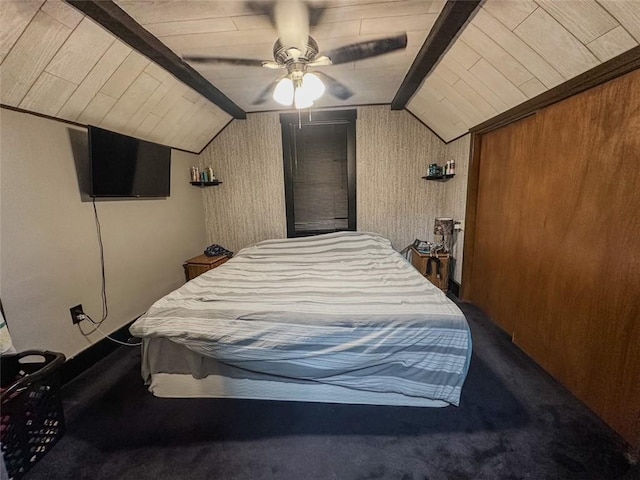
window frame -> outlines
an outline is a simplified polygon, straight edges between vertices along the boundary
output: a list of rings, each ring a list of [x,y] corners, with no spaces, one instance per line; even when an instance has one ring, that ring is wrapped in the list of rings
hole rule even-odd
[[[347,126],[347,172],[348,224],[347,229],[342,231],[357,231],[356,186],[356,131],[357,109],[321,111],[308,113],[305,112],[285,113],[280,114],[282,137],[285,197],[287,224],[287,238],[306,236],[302,233],[296,233],[295,226],[295,218],[293,180],[293,167],[295,160],[295,149],[296,132],[300,127],[318,125],[330,125],[343,124]],[[331,230],[326,232],[319,231],[310,234],[332,232],[336,230]]]

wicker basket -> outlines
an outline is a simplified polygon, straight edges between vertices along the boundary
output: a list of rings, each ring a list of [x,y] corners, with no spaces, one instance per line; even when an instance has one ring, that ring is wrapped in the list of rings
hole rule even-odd
[[[0,426],[0,441],[2,454],[9,479],[13,480],[23,477],[28,470],[48,452],[63,435],[65,428],[65,423],[60,394],[59,368],[65,361],[64,355],[60,353],[30,350],[16,354],[1,357]],[[40,361],[32,361],[37,357]]]

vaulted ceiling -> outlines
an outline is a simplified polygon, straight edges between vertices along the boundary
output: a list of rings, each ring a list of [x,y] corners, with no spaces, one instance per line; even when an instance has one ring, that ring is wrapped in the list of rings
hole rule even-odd
[[[474,16],[407,106],[409,110],[431,127],[443,140],[448,141],[465,133],[472,127],[490,118],[546,91],[638,45],[640,38],[640,1],[636,0],[487,0]]]
[[[197,153],[234,117],[228,113],[287,109],[270,100],[262,105],[252,105],[255,98],[281,72],[257,67],[192,64],[189,68],[215,91],[219,90],[226,103],[221,103],[180,73],[160,67],[152,55],[145,56],[75,8],[59,0],[1,0],[0,5],[0,99],[3,105],[82,124],[90,124]],[[633,48],[640,42],[640,0],[487,0],[478,7],[404,107],[446,141],[453,140],[479,124]],[[319,23],[309,31],[324,51],[352,43],[407,32],[408,44],[405,50],[346,64],[317,67],[347,85],[355,94],[345,102],[325,93],[314,108],[391,103],[430,33],[445,10],[445,0],[327,0],[308,3],[325,7]],[[115,4],[133,24],[173,55],[179,64],[181,55],[202,55],[273,59],[272,48],[278,35],[267,15],[257,13],[248,2],[226,0],[186,1],[116,0]]]
[[[358,105],[390,103],[412,62],[443,7],[444,2],[433,2],[429,0],[389,1],[342,0],[323,3],[331,7],[325,9],[318,25],[310,28],[310,34],[318,43],[322,51],[353,43],[407,32],[408,42],[406,50],[346,64],[316,68],[331,75],[349,87],[354,93],[348,104]],[[155,2],[154,8],[135,0],[116,0],[117,4],[145,28],[180,56],[192,54],[246,58],[273,59],[273,47],[278,35],[267,15],[255,15],[243,1],[189,2],[185,1]],[[260,93],[272,80],[282,75],[282,71],[256,67],[193,64],[194,68],[247,112],[287,109],[271,99],[264,105],[251,105]],[[342,106],[346,104],[331,95],[325,95],[315,104],[319,107]]]

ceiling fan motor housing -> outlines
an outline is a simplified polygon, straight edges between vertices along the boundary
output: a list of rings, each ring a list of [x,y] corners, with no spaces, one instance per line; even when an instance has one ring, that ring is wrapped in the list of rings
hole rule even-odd
[[[279,64],[287,66],[289,64],[293,62],[301,62],[305,63],[313,60],[318,53],[319,49],[317,42],[309,35],[305,52],[300,52],[297,48],[288,46],[282,44],[280,39],[277,39],[273,48],[273,53],[275,61]]]

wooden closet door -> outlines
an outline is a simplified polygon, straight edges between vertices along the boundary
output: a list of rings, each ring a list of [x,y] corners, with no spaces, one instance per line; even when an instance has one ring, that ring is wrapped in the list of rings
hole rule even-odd
[[[535,117],[531,117],[483,136],[481,148],[481,173],[479,178],[473,262],[473,276],[469,282],[467,291],[470,298],[503,328],[510,335],[514,334],[521,311],[519,302],[513,300],[527,291],[524,285],[533,267],[531,263],[535,256],[534,251],[524,252],[527,241],[522,225],[524,219],[529,213],[525,207],[529,202],[524,196],[528,190],[529,176],[522,174],[535,156],[529,143],[530,133],[536,130]]]
[[[466,290],[467,299],[481,307],[514,338],[514,342],[588,405],[633,445],[637,446],[640,414],[640,200],[640,71],[636,71],[539,111],[533,116],[482,136],[472,270]]]

